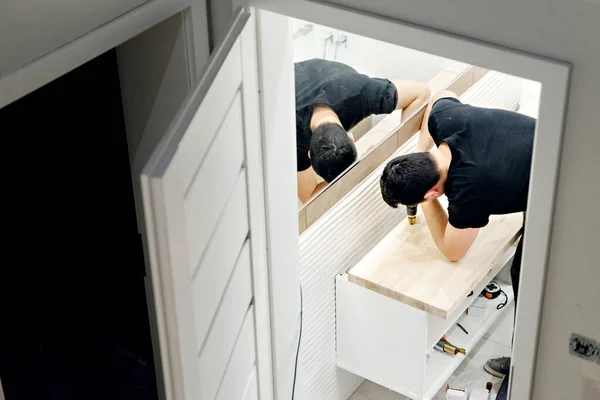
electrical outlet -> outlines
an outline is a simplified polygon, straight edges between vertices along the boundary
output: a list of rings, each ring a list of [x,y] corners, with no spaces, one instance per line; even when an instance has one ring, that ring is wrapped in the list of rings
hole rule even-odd
[[[598,344],[595,340],[586,337],[572,332],[569,342],[569,352],[570,354],[588,361],[594,362],[598,356],[599,351]]]

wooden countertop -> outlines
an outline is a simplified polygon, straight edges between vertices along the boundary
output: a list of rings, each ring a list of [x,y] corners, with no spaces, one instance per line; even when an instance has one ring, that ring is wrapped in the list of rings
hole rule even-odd
[[[500,216],[491,216],[488,225],[481,229],[475,242],[467,254],[459,261],[454,263],[447,260],[434,244],[421,209],[419,208],[417,216],[417,224],[410,226],[405,219],[355,266],[347,272],[349,281],[389,297],[443,318],[448,318],[475,287],[501,259],[509,248],[521,236],[522,212]],[[441,203],[446,206],[447,200],[444,196]]]

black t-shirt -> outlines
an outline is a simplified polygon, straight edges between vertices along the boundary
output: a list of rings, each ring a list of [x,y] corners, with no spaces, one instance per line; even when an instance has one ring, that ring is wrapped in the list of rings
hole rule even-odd
[[[530,117],[506,110],[476,107],[464,104],[453,98],[442,98],[434,104],[428,120],[428,128],[437,146],[446,141],[451,151],[452,157],[445,189],[448,200],[449,223],[456,228],[479,228],[488,224],[490,215],[526,211],[534,134],[536,120]]]
[[[312,59],[301,62],[295,63],[296,128],[297,140],[297,171],[302,171],[307,169],[311,166],[308,154],[311,135],[310,124],[314,106],[320,104],[330,107],[337,115],[344,128],[348,130],[365,118],[373,114],[389,114],[395,109],[397,102],[397,92],[395,87],[388,79],[371,78],[356,71],[352,68],[342,63],[320,59]]]

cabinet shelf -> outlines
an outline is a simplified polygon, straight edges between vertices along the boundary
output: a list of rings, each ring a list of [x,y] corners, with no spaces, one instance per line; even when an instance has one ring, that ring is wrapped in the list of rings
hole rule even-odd
[[[508,309],[514,298],[513,293],[512,286],[509,284],[497,282],[506,294],[507,298],[501,294],[498,298],[486,301],[485,316],[478,318],[464,314],[457,320],[469,333],[467,336],[455,323],[446,333],[446,337],[449,342],[455,345],[466,349],[468,355],[464,356],[460,354],[454,356],[434,350],[427,356],[426,367],[425,392],[424,399],[431,399],[438,391],[453,373],[463,360],[469,355],[469,351],[475,347],[485,334],[504,313]],[[499,310],[496,307],[507,299],[506,305]]]

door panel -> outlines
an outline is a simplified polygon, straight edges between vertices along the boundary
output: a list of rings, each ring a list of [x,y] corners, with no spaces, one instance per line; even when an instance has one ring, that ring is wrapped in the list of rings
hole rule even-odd
[[[200,357],[199,370],[200,372],[199,379],[201,390],[201,395],[200,399],[214,399],[216,395],[222,378],[225,373],[227,362],[235,345],[236,340],[244,323],[244,319],[254,319],[253,307],[251,305],[249,308],[245,308],[242,313],[231,316],[231,320],[226,324],[228,329],[218,333],[219,335],[211,336],[203,354]]]
[[[226,115],[231,103],[221,99],[233,99],[242,81],[242,70],[240,44],[237,40],[231,49],[227,60],[218,71],[211,86],[204,97],[203,106],[196,111],[187,128],[189,132],[198,132],[194,134],[187,134],[180,139],[177,162],[182,164],[182,181],[187,190],[190,186],[199,163],[205,156],[223,120],[221,117]]]
[[[196,172],[185,198],[185,207],[187,218],[188,242],[190,246],[190,266],[192,274],[197,270],[200,258],[224,208],[226,202],[237,180],[244,161],[244,132],[241,95],[237,92],[229,110],[221,121],[221,126],[203,162],[195,167]],[[203,131],[203,135],[211,132]]]
[[[256,369],[255,369],[252,374],[249,380],[244,397],[244,400],[257,400],[259,399],[257,378]]]
[[[256,52],[255,41],[256,35],[253,16],[240,10],[225,40],[215,51],[205,76],[182,108],[145,167],[141,177],[145,222],[145,243],[156,313],[156,321],[166,399],[213,399],[218,395],[222,381],[239,383],[244,378],[241,388],[246,389],[251,367],[256,364],[263,365],[263,369],[254,369],[254,384],[249,392],[240,393],[239,398],[250,392],[257,399],[259,387],[265,398],[270,398],[272,391],[269,305],[268,300],[264,189],[261,155],[260,114],[256,54],[249,56],[248,52]],[[238,369],[231,364],[231,359],[239,359],[244,365]],[[244,377],[228,371],[242,371]],[[261,347],[260,353],[256,350],[257,342]]]
[[[203,343],[200,353],[200,359],[211,358],[211,352],[215,351],[220,343],[225,341],[226,336],[232,334],[236,335],[237,330],[247,311],[252,298],[251,263],[249,248],[249,244],[246,243],[240,255],[234,271],[225,291],[220,305],[212,323],[207,338],[205,335],[205,340],[199,340]],[[213,364],[217,364],[218,360],[212,359]],[[232,350],[233,346],[227,350]]]
[[[248,218],[246,204],[246,185],[244,176],[240,175],[238,183],[228,202],[225,212],[213,237],[196,275],[193,278],[192,287],[193,299],[196,317],[197,343],[199,349],[203,342],[208,331],[232,271],[236,268],[236,262],[241,263],[243,259],[240,254],[248,232]]]
[[[256,356],[254,325],[253,318],[246,318],[230,359],[217,396],[215,400],[222,400],[239,399],[243,398],[245,388],[248,381],[255,368]]]

